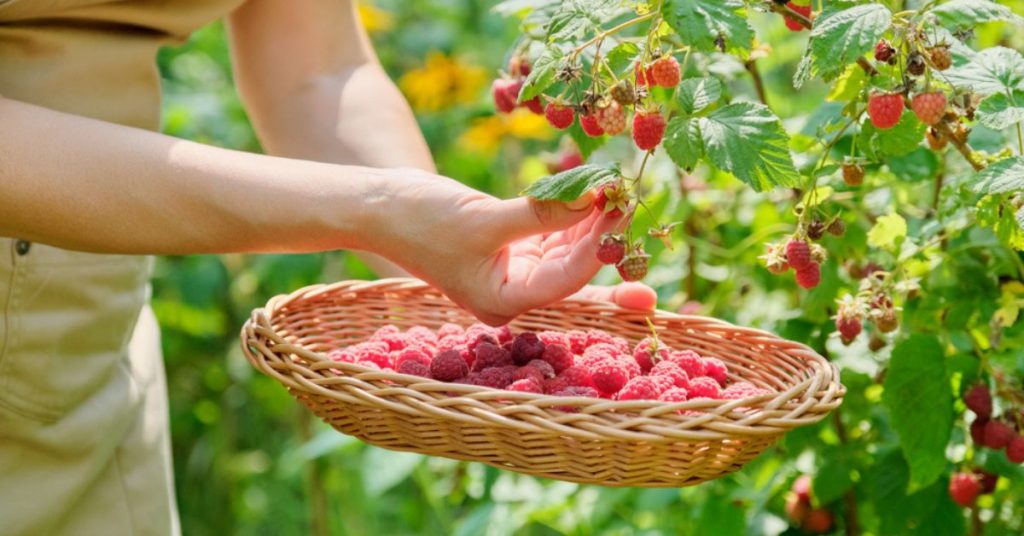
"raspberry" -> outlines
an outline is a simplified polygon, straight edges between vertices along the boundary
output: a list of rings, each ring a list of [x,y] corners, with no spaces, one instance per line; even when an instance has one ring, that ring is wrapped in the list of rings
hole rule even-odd
[[[648,66],[644,67],[639,61],[634,66],[634,72],[637,86],[641,87],[655,84],[652,66]]]
[[[681,369],[676,363],[669,361],[661,361],[654,365],[650,372],[650,376],[658,376],[665,377],[671,380],[672,386],[676,387],[685,388],[689,386],[689,377],[686,372]]]
[[[406,331],[407,338],[416,339],[423,341],[427,341],[436,344],[438,336],[435,332],[423,326],[415,326]]]
[[[411,348],[396,353],[397,355],[394,360],[394,363],[396,370],[400,369],[405,362],[417,362],[427,367],[429,367],[431,363],[431,359],[427,353],[419,349]]]
[[[802,524],[807,517],[809,513],[810,506],[808,502],[801,501],[795,494],[789,493],[786,498],[785,509],[787,517],[795,524]]]
[[[549,380],[544,380],[542,385],[545,394],[554,394],[569,387],[568,381],[561,377],[557,377]]]
[[[345,349],[336,349],[329,352],[326,356],[330,359],[337,362],[353,363],[358,360],[358,356],[352,351]]]
[[[558,129],[565,129],[572,125],[574,118],[574,112],[572,108],[558,101],[548,103],[544,110],[544,114],[549,123],[554,127]]]
[[[727,382],[727,376],[728,374],[726,365],[719,358],[709,357],[704,359],[704,375],[710,377],[717,381],[723,388]]]
[[[1024,464],[1024,436],[1016,435],[1006,447],[1006,454],[1010,462],[1017,464]]]
[[[811,254],[809,245],[806,241],[800,240],[790,240],[786,246],[786,257],[789,264],[794,270],[800,270],[805,268],[812,264]]]
[[[495,105],[496,110],[501,113],[511,113],[515,108],[517,104],[518,92],[520,85],[516,81],[508,79],[496,79],[492,84],[492,95]]]
[[[568,339],[567,334],[559,331],[545,331],[537,333],[539,339],[547,346],[556,345],[560,345],[568,349],[570,346]]]
[[[543,393],[543,389],[540,383],[532,379],[520,379],[509,384],[505,390],[521,392],[538,393]]]
[[[820,282],[821,277],[820,270],[820,265],[813,261],[809,266],[801,270],[796,270],[795,279],[798,285],[805,289],[811,289],[816,287]]]
[[[454,381],[465,377],[469,371],[469,367],[459,351],[455,350],[448,350],[441,353],[434,357],[430,364],[430,374],[436,380],[448,382]]]
[[[557,162],[553,166],[549,165],[549,171],[556,173],[567,171],[583,165],[584,160],[579,151],[573,149],[563,151],[559,154]]]
[[[984,434],[984,445],[989,448],[994,449],[1000,449],[1004,448],[1011,442],[1014,437],[1014,432],[1006,423],[996,420],[991,420],[985,425]]]
[[[568,386],[554,393],[555,396],[574,397],[582,397],[599,398],[599,393],[591,387],[583,386]]]
[[[582,386],[591,387],[593,386],[593,382],[590,371],[586,368],[581,366],[572,366],[559,373],[557,377],[565,381],[568,386]]]
[[[541,102],[539,96],[531,99],[527,101],[522,102],[520,105],[528,109],[535,114],[540,115],[544,115],[544,106]]]
[[[948,140],[931,126],[926,132],[926,140],[930,148],[934,151],[941,151],[946,147]]]
[[[656,358],[652,355],[651,348],[655,340],[649,337],[639,342],[634,350],[633,355],[634,359],[640,367],[643,373],[648,373],[655,365],[655,361],[660,361],[669,357],[670,350],[662,345],[658,349],[658,357]]]
[[[478,385],[499,389],[503,389],[509,386],[513,381],[514,371],[515,367],[507,366],[497,367],[488,368],[479,372],[477,379]]]
[[[493,344],[485,342],[481,344],[476,348],[475,355],[475,359],[472,366],[472,370],[476,372],[491,368],[513,365],[514,363],[512,356],[508,351]]]
[[[785,4],[787,7],[809,19],[811,15],[812,8],[811,4],[803,5],[797,5],[791,1]],[[793,32],[799,32],[804,30],[805,28],[802,23],[798,20],[789,16],[784,15],[784,19],[786,27]]]
[[[591,376],[594,386],[604,395],[611,395],[619,391],[630,379],[628,372],[620,361],[609,359],[605,359],[591,370]]]
[[[577,330],[572,330],[566,333],[566,338],[569,343],[570,350],[575,354],[583,354],[587,347],[587,336],[585,332]]]
[[[612,101],[605,106],[597,109],[595,115],[598,123],[603,131],[609,135],[614,136],[624,131],[626,127],[626,111],[619,103]]]
[[[835,321],[836,328],[840,335],[841,340],[845,345],[849,345],[862,331],[862,322],[858,317],[854,316],[838,315]]]
[[[351,351],[355,353],[359,362],[371,362],[383,369],[388,369],[392,368],[392,362],[389,353],[387,344],[380,342],[365,342],[351,347]]]
[[[954,501],[962,506],[967,507],[972,506],[981,490],[981,486],[976,476],[972,474],[960,472],[953,475],[949,484],[949,494]]]
[[[604,264],[616,264],[622,260],[625,255],[626,249],[626,242],[623,235],[615,233],[604,233],[599,244],[597,252],[597,259]]]
[[[673,387],[666,390],[660,394],[657,400],[667,402],[683,402],[688,400],[688,393],[685,388],[677,387]]]
[[[952,66],[952,60],[948,46],[940,45],[932,48],[929,52],[929,57],[932,65],[936,70],[943,71]]]
[[[580,125],[585,134],[590,137],[598,137],[604,135],[604,131],[597,119],[596,114],[593,113],[580,116]]]
[[[842,173],[844,182],[850,186],[859,186],[863,183],[864,175],[864,168],[858,164],[850,163],[844,163],[842,167]]]
[[[625,106],[634,104],[637,100],[637,94],[632,84],[627,80],[622,80],[615,84],[609,91],[610,96],[618,103]]]
[[[991,473],[979,468],[975,468],[972,472],[978,479],[980,486],[980,494],[990,494],[996,489],[998,481],[998,475]]]
[[[804,474],[795,479],[791,487],[791,490],[800,502],[810,503],[811,499],[811,476]]]
[[[812,534],[824,534],[830,532],[833,526],[834,518],[831,512],[824,509],[819,508],[809,511],[802,525],[803,530]]]
[[[453,336],[460,337],[465,333],[462,327],[453,323],[444,323],[437,331],[437,335],[439,342],[442,338]]]
[[[406,336],[398,331],[395,326],[387,326],[378,329],[370,339],[370,342],[378,342],[386,344],[389,351],[396,351],[405,349],[407,345]]]
[[[467,350],[472,353],[475,353],[477,348],[482,344],[486,343],[492,345],[499,346],[499,342],[495,336],[489,333],[484,333],[477,335],[474,334],[479,332],[468,331],[466,335],[468,339]]]
[[[633,139],[637,147],[642,150],[647,151],[653,150],[661,143],[666,127],[666,122],[663,116],[657,111],[648,112],[638,111],[633,118],[633,126],[632,133]]]
[[[628,282],[639,281],[643,279],[647,274],[650,260],[650,255],[639,253],[630,253],[624,257],[622,261],[616,265],[617,270],[623,280]]]
[[[508,68],[509,74],[514,77],[522,77],[524,78],[529,75],[532,69],[528,59],[518,55],[514,55],[509,59]]]
[[[616,395],[616,399],[621,401],[632,400],[657,400],[664,390],[660,384],[650,377],[644,376],[639,376],[628,381]]]
[[[515,337],[512,343],[512,348],[511,355],[515,364],[524,365],[534,360],[540,360],[545,350],[545,346],[535,333],[529,332],[524,332]]]
[[[695,378],[700,376],[704,376],[704,361],[697,353],[691,350],[683,350],[671,352],[669,360],[676,364],[691,378]]]
[[[555,373],[560,373],[572,367],[574,363],[574,359],[573,355],[565,345],[556,343],[546,345],[541,358],[551,367]]]
[[[988,422],[988,419],[982,418],[979,417],[972,422],[970,426],[970,434],[973,442],[978,446],[984,446],[984,434],[985,428]]]
[[[846,228],[844,220],[839,219],[835,219],[827,226],[827,231],[834,236],[842,236],[845,232]]]
[[[807,233],[809,239],[816,240],[820,240],[824,236],[825,230],[825,225],[823,221],[819,219],[815,218],[808,224]]]
[[[883,39],[876,44],[874,51],[874,56],[877,61],[885,63],[896,60],[895,59],[896,50],[891,46],[889,42]]]
[[[541,359],[534,359],[527,363],[524,367],[533,367],[542,373],[545,379],[555,378],[556,374],[554,368],[547,362]]]
[[[599,344],[606,344],[611,346],[613,350],[617,350],[621,353],[629,353],[629,345],[625,340],[614,336],[607,332],[599,329],[591,329],[586,332],[588,347],[595,346]]]
[[[739,382],[731,385],[722,392],[722,398],[727,399],[740,399],[768,394],[772,391],[756,386],[748,382]]]
[[[429,365],[417,360],[406,360],[397,366],[397,372],[401,374],[405,374],[419,376],[427,378],[431,378],[431,370]]]
[[[498,341],[503,344],[513,340],[513,335],[511,329],[508,325],[504,325],[496,328],[493,328],[493,332]]]
[[[534,381],[541,385],[545,379],[545,374],[535,367],[529,366],[524,366],[518,368],[513,375],[513,381],[517,381],[527,379],[533,380]]]
[[[700,398],[721,399],[721,389],[717,382],[711,378],[705,376],[701,377],[691,378],[688,389],[688,392],[691,399]]]
[[[666,88],[673,88],[679,84],[681,77],[681,70],[680,65],[674,57],[670,56],[665,56],[655,61],[651,66],[649,71],[654,82],[659,85]]]
[[[921,54],[914,52],[907,59],[907,65],[906,69],[909,74],[913,76],[923,76],[927,68],[927,65],[924,58]]]
[[[868,98],[867,112],[872,123],[877,129],[886,129],[891,128],[898,123],[903,112],[904,106],[904,98],[902,94],[898,93],[874,93]]]
[[[620,218],[629,207],[629,193],[623,184],[618,183],[603,186],[599,189],[595,199],[595,206],[610,218]]]
[[[945,113],[945,109],[947,101],[945,94],[937,91],[936,92],[920,93],[914,96],[911,101],[911,107],[913,111],[922,122],[929,125],[934,125],[940,121]]]

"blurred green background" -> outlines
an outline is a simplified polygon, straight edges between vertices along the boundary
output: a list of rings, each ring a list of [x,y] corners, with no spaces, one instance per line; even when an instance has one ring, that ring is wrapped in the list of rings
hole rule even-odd
[[[375,449],[332,431],[296,403],[279,384],[253,371],[238,349],[238,330],[251,311],[272,296],[314,283],[373,276],[353,255],[336,252],[321,255],[199,256],[161,259],[154,281],[153,306],[161,322],[170,390],[177,493],[184,534],[504,535],[777,534],[790,530],[782,516],[785,493],[798,472],[813,472],[820,501],[840,514],[854,484],[861,493],[860,517],[869,534],[893,534],[886,526],[929,534],[964,533],[963,519],[941,515],[958,511],[942,492],[915,499],[942,508],[932,520],[905,520],[923,505],[902,502],[907,470],[878,404],[880,387],[871,385],[879,360],[865,357],[865,347],[837,351],[845,361],[844,382],[852,388],[842,418],[798,431],[737,474],[695,488],[655,490],[605,489],[525,477],[483,466]],[[515,195],[527,181],[540,177],[562,141],[538,117],[522,114],[495,118],[487,89],[517,37],[516,22],[493,14],[486,0],[378,0],[360,7],[383,63],[412,102],[442,173],[499,196]],[[771,194],[755,194],[733,178],[707,173],[683,177],[666,161],[657,160],[651,169],[661,179],[651,187],[655,212],[686,223],[672,251],[650,244],[659,259],[647,281],[657,288],[663,308],[693,311],[773,331],[830,349],[828,308],[841,286],[835,261],[824,266],[822,286],[799,299],[791,281],[771,276],[756,262],[765,242],[792,231],[793,219]],[[230,61],[221,23],[206,26],[181,47],[163,50],[159,58],[165,89],[164,128],[168,134],[220,146],[259,152],[259,146],[232,85]],[[810,147],[818,125],[839,105],[823,102],[827,87],[811,84],[794,99],[790,80],[807,36],[788,32],[777,15],[752,14],[759,38],[772,46],[759,64],[772,106],[794,136],[793,148]],[[1010,534],[1021,527],[1021,470],[994,462],[1004,476],[997,495],[1004,523],[991,523],[989,534]],[[752,97],[754,90],[741,62],[720,56],[692,61],[691,69],[709,71],[725,79],[732,95]],[[1000,289],[992,277],[981,276],[949,286],[949,292],[995,303]],[[854,256],[865,249],[864,230],[852,224],[846,240],[827,244],[832,252]],[[635,156],[626,140],[616,140],[594,158],[631,161]],[[1020,47],[1020,38],[997,28],[979,38]],[[598,278],[609,283],[615,278],[605,271]]]

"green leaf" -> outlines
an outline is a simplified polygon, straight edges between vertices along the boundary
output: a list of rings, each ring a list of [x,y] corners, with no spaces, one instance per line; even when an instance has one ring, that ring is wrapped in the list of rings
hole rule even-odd
[[[892,213],[878,218],[868,234],[868,244],[874,247],[881,248],[894,248],[907,234],[907,227],[906,222],[903,217],[898,214]]]
[[[809,72],[810,76],[819,75],[826,80],[833,79],[845,70],[847,66],[871,50],[891,25],[892,14],[886,6],[874,3],[869,3],[846,8],[841,4],[831,4],[815,21],[808,46],[810,62]]]
[[[582,129],[578,121],[575,121],[567,131],[576,144],[584,160],[588,159],[592,153],[606,143],[609,137],[605,136],[590,137]]]
[[[551,18],[546,28],[547,35],[550,42],[564,42],[582,38],[589,33],[599,31],[601,24],[609,20],[621,11],[619,0],[565,0]]]
[[[495,12],[504,16],[511,16],[520,13],[545,8],[558,3],[561,0],[505,0],[490,8]]]
[[[1017,123],[1024,122],[1024,90],[1014,90],[1011,94],[1001,93],[994,94],[981,102],[977,110],[977,120],[982,124],[995,130],[1001,130]]]
[[[728,51],[743,51],[750,50],[754,34],[743,12],[744,4],[743,0],[666,0],[662,6],[662,13],[666,22],[679,36],[683,42],[700,51],[709,52],[718,50],[716,43],[720,36],[724,41]]]
[[[890,414],[893,429],[897,432],[904,456],[910,467],[909,491],[925,488],[935,481],[945,472],[947,463],[945,452],[953,424],[953,402],[943,349],[935,335],[915,334],[894,346],[888,371],[884,382],[883,403]]]
[[[621,174],[617,167],[588,164],[581,166],[550,176],[541,179],[529,186],[522,194],[540,200],[548,200],[571,201],[577,199],[584,193],[600,185],[618,180]]]
[[[555,76],[558,69],[560,67],[563,55],[559,48],[553,46],[546,49],[536,60],[531,67],[530,73],[525,80],[523,86],[520,91],[519,98],[519,102],[525,102],[541,94],[555,82]]]
[[[424,458],[422,455],[413,453],[392,451],[378,448],[370,448],[363,457],[363,481],[365,485],[367,494],[372,497],[377,497],[407,479]]]
[[[704,148],[698,119],[694,118],[677,117],[671,119],[667,126],[663,144],[667,154],[677,166],[688,171],[693,169],[699,160],[704,154]]]
[[[1015,14],[1007,7],[988,0],[952,0],[934,7],[931,11],[939,20],[942,25],[953,30],[962,30],[972,28],[981,23],[997,21],[1008,21],[1018,23],[1024,22],[1024,18]]]
[[[716,78],[710,77],[704,78],[691,78],[682,81],[678,89],[677,102],[684,113],[688,115],[692,115],[701,111],[717,101],[721,98],[722,90],[721,84]]]
[[[992,47],[984,50],[974,56],[971,61],[963,65],[949,69],[944,72],[944,78],[957,88],[970,89],[980,95],[985,96],[997,93],[1008,93],[1017,90],[1024,90],[1024,59],[1018,51],[1004,47]]]
[[[741,102],[731,104],[715,110],[707,116],[699,119],[700,130],[708,158],[719,169],[728,171],[758,191],[768,190],[776,186],[795,186],[799,179],[788,148],[788,137],[779,120],[768,108],[758,103]]]
[[[1024,157],[1016,156],[997,161],[977,173],[974,180],[974,190],[979,193],[986,194],[993,194],[1013,192],[1024,190]]]
[[[605,57],[611,70],[616,73],[621,73],[626,72],[627,68],[631,67],[640,53],[640,48],[637,44],[630,42],[623,42],[614,47]]]
[[[899,121],[894,127],[887,129],[877,129],[869,120],[865,120],[860,130],[857,146],[869,156],[880,159],[889,156],[897,156],[909,153],[918,148],[924,135],[925,125],[911,112],[905,109]]]

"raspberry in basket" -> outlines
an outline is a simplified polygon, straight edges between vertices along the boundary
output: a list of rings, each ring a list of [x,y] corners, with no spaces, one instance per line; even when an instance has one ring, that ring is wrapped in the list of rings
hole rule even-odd
[[[431,378],[431,371],[430,366],[420,361],[412,360],[405,360],[397,368],[397,372],[401,374],[415,375],[427,378]]]
[[[526,364],[523,368],[530,367],[536,369],[543,375],[544,379],[554,378],[556,375],[554,368],[547,362],[541,359],[535,359]]]
[[[766,389],[758,387],[748,382],[743,381],[732,384],[723,391],[721,395],[722,399],[739,399],[757,396],[770,393],[771,392]]]
[[[564,377],[558,375],[556,378],[544,380],[542,386],[545,394],[555,394],[569,387],[571,387]],[[595,397],[599,395],[595,395]]]
[[[533,360],[542,358],[545,348],[544,344],[535,333],[529,332],[524,332],[516,336],[513,341],[511,355],[515,364],[523,365]]]
[[[571,347],[566,333],[555,331],[543,331],[537,333],[538,338],[544,343],[546,347],[557,344],[569,348]]]
[[[579,355],[584,353],[588,346],[587,339],[587,335],[585,332],[577,330],[571,330],[566,333],[567,342],[569,343],[569,348],[574,354]]]
[[[366,342],[355,345],[351,349],[357,356],[358,363],[363,363],[370,362],[382,369],[388,369],[394,367],[389,354],[388,345],[382,342]]]
[[[690,378],[693,378],[704,375],[704,364],[702,358],[695,352],[691,350],[683,350],[679,351],[674,351],[670,352],[669,360],[677,364],[683,371],[687,373]]]
[[[572,353],[565,344],[554,343],[550,343],[545,346],[544,352],[541,358],[550,365],[556,373],[560,373],[574,365],[574,358]]]
[[[704,375],[713,378],[718,382],[720,386],[725,386],[727,382],[727,369],[725,364],[719,359],[710,357],[703,360]]]
[[[677,387],[673,387],[663,392],[658,398],[658,400],[666,402],[683,402],[688,400],[688,392],[685,388]]]
[[[687,388],[689,384],[689,375],[679,367],[676,363],[669,361],[659,361],[650,371],[650,376],[659,376],[667,378],[671,381],[673,387]]]
[[[399,352],[393,352],[395,369],[400,371],[404,363],[412,361],[418,362],[425,366],[429,369],[432,360],[428,354],[419,348],[408,348]]]
[[[459,325],[452,323],[444,323],[437,331],[437,336],[439,340],[450,336],[462,337],[464,334],[464,329]]]
[[[500,343],[498,342],[496,337],[489,333],[482,333],[472,334],[468,331],[466,335],[467,339],[467,348],[469,352],[475,354],[478,347],[483,344],[489,344],[500,347]]]
[[[475,354],[475,359],[472,368],[473,371],[481,371],[490,368],[514,365],[512,355],[507,351],[489,342],[485,342],[476,347]]]
[[[660,395],[666,390],[664,385],[653,378],[648,376],[639,376],[628,381],[617,394],[616,399],[621,401],[632,400],[657,400]]]
[[[537,393],[542,393],[543,389],[540,383],[532,379],[520,379],[510,384],[506,389],[511,391]]]
[[[578,365],[574,365],[561,372],[557,377],[564,380],[568,386],[576,386],[593,387],[593,382],[590,371],[586,368]]]
[[[455,381],[464,378],[470,370],[460,351],[454,350],[447,350],[435,356],[430,365],[431,376],[436,380],[448,382]]]
[[[513,376],[517,367],[511,366],[494,367],[485,369],[479,372],[477,378],[478,385],[489,387],[496,389],[503,389],[513,383]]]
[[[631,378],[629,372],[621,360],[611,359],[605,359],[591,369],[591,376],[594,386],[604,395],[612,395],[619,391]]]
[[[399,331],[398,328],[392,325],[387,325],[377,330],[370,339],[371,342],[380,342],[387,345],[389,351],[395,351],[404,349],[407,345],[406,336]]]
[[[690,399],[700,398],[721,399],[721,390],[719,385],[714,379],[704,376],[700,377],[692,378],[688,388],[688,392]]]

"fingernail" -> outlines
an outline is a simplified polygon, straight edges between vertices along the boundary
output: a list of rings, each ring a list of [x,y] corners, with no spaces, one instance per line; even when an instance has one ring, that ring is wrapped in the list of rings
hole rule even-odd
[[[578,211],[593,205],[593,194],[587,192],[575,200],[566,203],[567,208],[573,211]]]

